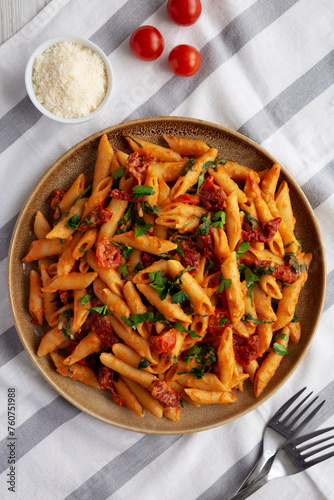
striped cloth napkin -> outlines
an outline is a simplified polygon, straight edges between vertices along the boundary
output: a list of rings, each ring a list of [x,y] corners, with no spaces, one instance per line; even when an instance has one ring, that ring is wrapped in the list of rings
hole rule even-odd
[[[334,159],[334,12],[332,0],[203,0],[203,14],[195,25],[185,28],[173,24],[167,16],[165,0],[53,0],[32,21],[0,48],[0,190],[0,287],[1,291],[0,384],[1,395],[0,424],[0,497],[39,500],[166,499],[227,500],[236,490],[257,456],[265,423],[286,399],[306,385],[328,401],[311,427],[333,425],[334,388],[332,323],[331,316],[334,312]],[[244,417],[218,428],[194,434],[158,436],[140,434],[113,427],[82,412],[62,398],[39,373],[23,348],[15,330],[6,293],[7,256],[11,234],[20,209],[37,181],[53,162],[71,147],[94,132],[126,120],[156,115],[178,115],[208,120],[241,132],[262,145],[287,168],[301,186],[313,207],[323,235],[327,253],[328,285],[324,311],[315,339],[301,365],[285,385],[272,398]],[[109,109],[94,120],[74,126],[57,123],[42,116],[31,104],[24,87],[24,68],[31,53],[40,43],[51,37],[68,33],[89,38],[107,53],[114,71],[115,85]],[[254,499],[334,499],[333,463],[332,459],[297,475],[273,481],[253,495]],[[155,25],[165,37],[165,52],[156,62],[144,63],[129,53],[129,36],[141,24]],[[167,54],[179,42],[194,45],[201,52],[202,66],[196,75],[190,78],[176,77],[167,67]],[[7,390],[16,390],[16,446],[8,440]],[[10,448],[15,448],[15,493],[11,490]]]

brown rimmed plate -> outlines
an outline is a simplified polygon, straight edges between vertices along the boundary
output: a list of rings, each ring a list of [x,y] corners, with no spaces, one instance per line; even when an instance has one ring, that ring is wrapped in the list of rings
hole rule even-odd
[[[144,418],[140,418],[130,410],[120,407],[113,403],[110,391],[99,391],[57,373],[49,356],[40,358],[36,354],[41,337],[48,330],[32,324],[28,309],[30,265],[22,266],[21,259],[26,254],[33,237],[33,220],[38,209],[48,216],[47,198],[55,188],[68,189],[79,173],[85,172],[87,185],[92,179],[99,140],[102,134],[106,133],[114,149],[127,150],[123,135],[131,135],[163,145],[162,134],[176,135],[204,140],[212,146],[218,148],[220,156],[258,170],[266,169],[277,161],[264,149],[249,139],[234,131],[206,121],[181,117],[151,117],[127,122],[104,129],[85,139],[68,151],[52,165],[37,184],[28,198],[17,221],[12,237],[9,254],[8,271],[8,285],[10,302],[16,327],[23,345],[39,370],[46,379],[64,398],[83,411],[107,423],[132,431],[154,434],[179,434],[196,432],[216,427],[234,420],[251,411],[270,397],[286,382],[302,361],[311,343],[321,316],[325,296],[326,276],[325,253],[319,228],[312,210],[304,194],[288,172],[282,167],[281,179],[286,179],[289,184],[294,214],[297,219],[295,235],[301,240],[304,251],[314,253],[308,279],[297,306],[297,312],[302,328],[302,335],[299,344],[289,344],[290,355],[285,357],[275,376],[259,398],[254,397],[252,384],[246,381],[243,393],[237,392],[238,400],[235,404],[202,406],[198,409],[187,404],[177,423],[164,418],[158,419],[147,412]]]

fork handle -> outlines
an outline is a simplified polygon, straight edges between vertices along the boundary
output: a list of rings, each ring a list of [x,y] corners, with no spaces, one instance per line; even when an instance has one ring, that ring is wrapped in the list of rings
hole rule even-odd
[[[244,481],[240,486],[238,490],[238,492],[247,487],[261,477],[267,472],[270,467],[274,457],[273,453],[272,456],[266,456],[262,453],[259,459]]]
[[[268,477],[268,473],[267,473],[259,479],[255,481],[235,495],[229,500],[243,500],[247,498],[263,486],[268,482],[271,480]]]

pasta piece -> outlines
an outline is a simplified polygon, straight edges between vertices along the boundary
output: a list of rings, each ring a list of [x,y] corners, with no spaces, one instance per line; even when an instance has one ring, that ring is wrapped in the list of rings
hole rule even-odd
[[[43,303],[43,308],[44,316],[48,324],[51,326],[50,323],[52,317],[58,308],[57,297],[57,292],[51,293],[42,293]],[[41,268],[41,272],[42,286],[47,287],[51,279],[47,271],[47,266],[42,264]]]
[[[119,296],[119,297],[123,297],[123,290],[124,284],[118,272],[114,269],[102,269],[98,264],[96,260],[95,252],[90,249],[86,255],[86,259],[89,266],[97,273],[99,277],[111,291],[113,293]]]
[[[74,259],[77,260],[85,256],[88,251],[89,250],[93,247],[96,242],[98,233],[98,229],[96,228],[92,228],[88,230],[83,234],[81,234],[81,236],[77,244],[74,249],[72,254]]]
[[[255,397],[259,397],[267,386],[270,381],[274,375],[280,364],[283,358],[281,354],[271,351],[266,357],[260,366],[256,373],[254,381],[254,391]],[[288,345],[289,339],[288,328],[283,328],[282,333],[284,337],[277,340],[277,343],[284,347],[286,349]]]
[[[54,219],[58,220],[66,215],[70,209],[78,200],[83,195],[85,182],[85,178],[84,174],[80,174],[76,179],[69,189],[62,198],[57,205],[54,215]]]
[[[34,240],[31,244],[27,254],[22,260],[23,263],[29,263],[36,260],[52,256],[59,255],[63,252],[63,247],[62,243],[60,239],[54,239],[50,240],[44,239],[37,239],[39,240]]]
[[[170,148],[178,153],[183,156],[201,156],[205,154],[210,148],[206,142],[200,140],[196,140],[192,139],[179,137],[163,134],[163,137],[168,144]]]
[[[210,148],[205,154],[200,157],[196,159],[191,167],[186,173],[181,175],[175,183],[170,193],[170,201],[186,193],[188,189],[195,185],[198,180],[198,178],[202,171],[204,164],[208,162],[214,161],[217,155],[218,150],[214,148]]]
[[[230,392],[210,391],[192,388],[184,388],[186,394],[194,401],[201,404],[227,404],[232,403],[237,401],[237,397]]]
[[[64,244],[63,252],[58,261],[57,266],[57,273],[59,276],[62,275],[64,276],[70,273],[74,266],[76,261],[73,255],[74,250],[81,238],[81,233],[77,231],[73,235],[68,238]]]
[[[63,364],[67,365],[71,365],[83,359],[92,354],[101,350],[102,344],[99,336],[94,332],[89,332],[77,345],[74,350],[70,356],[63,360]]]
[[[150,236],[146,234],[142,236],[135,237],[135,231],[129,231],[129,232],[117,235],[112,238],[112,241],[118,243],[133,247],[139,250],[156,255],[163,253],[167,253],[177,248],[177,244],[166,240],[161,240],[155,236]]]
[[[184,203],[180,204],[178,203],[171,203],[164,207],[159,213],[159,217],[156,221],[156,224],[175,229],[182,233],[187,232],[193,232],[199,225],[200,220],[207,212],[204,208]]]
[[[112,292],[100,278],[95,278],[93,285],[94,293],[100,300],[103,304],[107,305],[110,312],[113,312],[116,317],[120,319],[123,315],[124,316],[129,319],[130,315],[130,310],[126,302],[117,294]]]
[[[144,409],[143,407],[134,393],[131,389],[129,385],[125,381],[122,376],[113,380],[113,384],[117,391],[121,399],[126,405],[126,406],[140,417],[143,418],[144,416]]]
[[[209,168],[209,174],[213,176],[217,184],[222,187],[228,196],[234,191],[236,191],[237,195],[238,202],[243,203],[247,202],[247,197],[245,193],[239,188],[237,183],[233,181],[227,173],[223,165],[218,165],[215,170]]]
[[[118,359],[117,357],[110,353],[101,353],[100,358],[101,362],[106,366],[117,372],[138,383],[143,387],[147,389],[152,389],[154,383],[158,378],[154,375],[137,369]]]
[[[259,285],[265,293],[274,299],[279,300],[282,298],[282,293],[278,284],[274,276],[269,274],[261,277],[261,280],[259,281]]]
[[[274,199],[276,189],[281,170],[281,168],[279,164],[275,163],[264,175],[261,181],[261,190],[265,193],[269,200],[270,199]]]
[[[89,314],[89,310],[92,306],[90,298],[92,294],[88,294],[86,289],[73,290],[73,300],[74,298],[73,311],[74,313],[73,318],[72,331],[75,332],[79,331],[81,327],[87,319]]]
[[[113,181],[112,177],[109,176],[102,179],[96,186],[93,190],[91,196],[86,200],[84,210],[81,216],[81,220],[84,221],[94,209],[98,207],[101,207],[104,202],[110,193]],[[89,225],[90,218],[88,217],[87,224]]]
[[[291,231],[294,231],[295,225],[296,220],[293,214],[290,197],[288,185],[286,181],[282,181],[276,193],[275,198],[276,206],[285,223]]]
[[[155,161],[150,167],[155,173],[158,178],[166,182],[175,182],[179,177],[182,173],[185,165],[189,158],[186,158],[179,161],[165,162],[159,162]]]
[[[121,378],[125,382],[144,408],[146,409],[157,418],[161,418],[163,415],[163,409],[158,400],[151,395],[149,391],[136,382],[122,375]]]
[[[182,321],[188,324],[192,321],[188,315],[184,313],[180,306],[171,302],[171,297],[167,296],[165,300],[161,300],[156,290],[149,285],[141,283],[137,285],[138,290],[146,297],[153,306],[157,308],[159,312],[163,314],[167,320],[172,321]]]
[[[125,138],[131,148],[134,152],[138,152],[140,155],[144,155],[153,156],[155,160],[162,161],[179,161],[183,158],[176,152],[170,149],[139,139],[135,137],[125,136]]]
[[[186,271],[182,264],[175,260],[168,260],[168,271],[170,276],[175,279],[180,275],[180,287],[189,295],[189,299],[194,309],[195,314],[211,315],[214,311],[214,307],[212,305],[210,300],[204,291],[190,273]]]
[[[39,346],[37,352],[37,356],[44,356],[49,353],[55,350],[63,343],[66,338],[62,331],[56,327],[46,333],[42,338]]]
[[[37,239],[45,239],[47,234],[50,232],[52,228],[44,216],[40,211],[37,211],[34,221],[34,233]]]
[[[42,289],[43,292],[54,292],[58,290],[76,290],[86,288],[92,283],[97,276],[97,272],[88,272],[84,274],[77,272],[72,272],[65,276],[57,276],[53,278],[47,287]]]
[[[92,188],[94,190],[101,180],[102,180],[108,176],[110,168],[110,163],[113,157],[114,153],[112,148],[105,133],[101,137],[98,148],[96,164],[95,165],[93,181]]]
[[[123,290],[124,296],[126,300],[130,310],[133,315],[142,314],[147,313],[147,308],[143,303],[139,293],[137,291],[132,281],[128,281],[125,285]],[[152,325],[145,321],[137,325],[137,331],[142,337],[147,338],[150,336],[152,329]]]
[[[230,251],[233,252],[235,249],[241,237],[241,222],[238,203],[238,198],[237,191],[235,190],[227,197],[226,216],[226,232]]]
[[[77,222],[77,218],[80,218],[83,212],[86,199],[82,198],[75,203],[69,210],[65,215],[53,228],[46,236],[47,239],[52,239],[56,238],[67,239],[77,229],[73,221]]]
[[[95,388],[96,389],[100,389],[100,386],[94,372],[90,367],[86,366],[76,363],[70,366],[70,367],[63,364],[64,357],[56,353],[49,353],[57,369],[57,372],[64,376],[72,378]]]
[[[217,365],[219,373],[219,379],[223,385],[225,387],[229,388],[231,385],[232,378],[235,366],[235,359],[233,347],[232,330],[230,327],[226,327],[222,335],[220,343],[217,352]]]
[[[277,321],[277,317],[271,305],[271,297],[266,294],[260,286],[255,286],[252,291],[252,294],[256,311],[258,315],[259,315],[266,321],[273,322]]]
[[[274,331],[278,330],[286,326],[293,318],[295,312],[295,308],[302,288],[307,278],[307,272],[301,274],[295,282],[291,286],[287,286],[283,287],[282,298],[279,302],[276,314],[277,316],[277,320],[274,325]]]
[[[257,180],[257,182],[261,182],[257,172],[253,171],[252,170],[252,169],[246,166],[242,165],[239,164],[228,159],[224,165],[224,169],[231,178],[235,181],[241,181],[246,182],[247,179],[250,172],[254,173],[254,176]]]
[[[243,298],[243,291],[242,286],[240,280],[240,275],[238,270],[238,266],[235,252],[232,252],[225,260],[221,266],[221,272],[225,280],[231,280],[230,285],[228,289],[226,289],[226,296],[228,305],[230,310],[231,320],[233,324],[237,324],[241,319],[245,312],[245,306]]]
[[[41,292],[42,282],[40,275],[35,271],[31,269],[30,276],[30,282],[29,305],[29,312],[32,317],[32,322],[42,326],[43,322],[43,300]]]

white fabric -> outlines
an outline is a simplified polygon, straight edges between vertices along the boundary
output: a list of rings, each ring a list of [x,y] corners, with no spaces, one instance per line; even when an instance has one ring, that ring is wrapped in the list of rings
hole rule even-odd
[[[203,1],[203,12],[199,21],[191,27],[181,28],[172,23],[167,15],[164,0],[91,0],[52,0],[42,12],[0,48],[0,258],[1,316],[0,387],[2,404],[0,410],[0,499],[58,500],[67,498],[124,500],[179,499],[227,500],[234,493],[252,464],[258,451],[264,425],[275,411],[295,392],[305,386],[328,401],[311,428],[334,425],[333,404],[334,400],[332,318],[334,310],[334,229],[334,115],[334,12],[332,0],[283,0],[276,2],[265,0],[219,0]],[[211,121],[237,130],[258,142],[283,164],[301,185],[315,211],[324,239],[327,255],[328,288],[324,312],[315,339],[301,365],[284,386],[273,397],[249,414],[227,425],[197,434],[181,436],[147,436],[112,427],[78,411],[62,399],[35,368],[27,353],[23,350],[14,328],[6,292],[6,272],[9,238],[17,215],[35,184],[52,163],[71,147],[94,132],[129,119],[160,115],[187,116]],[[43,40],[65,33],[90,38],[107,52],[114,71],[115,83],[109,108],[94,120],[78,125],[64,125],[35,114],[29,103],[24,86],[24,67],[31,53]],[[334,500],[333,458],[298,475],[273,481],[253,495],[254,499],[291,500]],[[129,51],[129,35],[140,24],[156,25],[165,38],[165,51],[157,61],[146,63],[135,58]],[[192,44],[201,51],[202,67],[193,78],[177,78],[169,70],[166,59],[171,48],[180,43]],[[8,492],[7,387],[15,387],[17,394],[17,434],[16,493]]]

